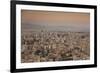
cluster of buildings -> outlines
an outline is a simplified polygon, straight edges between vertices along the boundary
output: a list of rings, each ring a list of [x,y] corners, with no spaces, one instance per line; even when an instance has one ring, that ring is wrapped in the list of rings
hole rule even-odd
[[[88,60],[90,56],[90,33],[88,32],[72,32],[56,31],[33,31],[26,33],[22,33],[21,44],[22,45],[21,52],[21,61],[22,63],[37,62],[41,62],[56,61],[62,61],[77,60]]]

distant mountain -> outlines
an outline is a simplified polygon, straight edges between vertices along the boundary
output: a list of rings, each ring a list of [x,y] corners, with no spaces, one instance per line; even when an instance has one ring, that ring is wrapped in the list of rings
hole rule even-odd
[[[48,23],[50,24],[46,23],[22,23],[22,27],[21,25],[22,31],[26,30],[24,31],[32,31],[36,30],[34,31],[38,30],[42,30],[45,29],[43,30],[54,31],[66,31],[79,32],[89,32],[90,30],[90,26],[89,25],[87,26],[75,24],[76,25],[66,24],[67,23],[63,24],[56,24]]]

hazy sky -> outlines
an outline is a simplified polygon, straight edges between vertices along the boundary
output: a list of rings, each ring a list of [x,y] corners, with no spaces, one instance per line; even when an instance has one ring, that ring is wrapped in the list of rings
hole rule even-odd
[[[66,12],[59,12],[43,11],[27,10],[22,10],[21,13],[22,29],[23,30],[37,30],[41,29],[39,30],[44,29],[54,31],[73,31],[78,32],[76,31],[81,32],[89,32],[90,30],[90,14],[88,13],[82,13]]]

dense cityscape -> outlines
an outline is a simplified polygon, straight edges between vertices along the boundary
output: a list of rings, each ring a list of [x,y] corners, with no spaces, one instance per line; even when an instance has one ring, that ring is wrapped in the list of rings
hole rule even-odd
[[[23,63],[38,62],[43,62],[58,61],[62,61],[77,60],[88,60],[90,57],[90,33],[88,32],[74,32],[58,31],[48,31],[42,30],[40,31],[28,31],[22,32],[21,39],[21,43],[22,47],[21,52],[21,62]]]

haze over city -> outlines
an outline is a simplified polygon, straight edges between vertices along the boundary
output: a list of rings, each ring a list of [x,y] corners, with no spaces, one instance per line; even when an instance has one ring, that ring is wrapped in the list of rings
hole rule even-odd
[[[90,14],[88,13],[83,13],[65,12],[58,12],[44,11],[40,11],[22,10],[21,21],[22,21],[21,24],[22,31],[21,36],[21,47],[22,45],[21,52],[21,63],[39,62],[57,61],[61,61],[78,60],[89,60],[90,58]]]
[[[80,32],[89,32],[90,30],[90,14],[88,13],[83,13],[67,12],[57,12],[47,11],[43,11],[27,10],[23,10],[22,9],[21,14],[22,20],[21,18],[22,24],[22,30],[25,31],[23,30],[27,31],[32,30],[30,31],[35,30],[42,30],[42,29],[50,31],[65,31]]]

